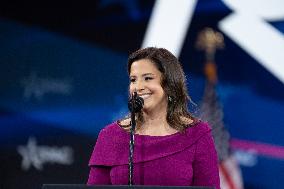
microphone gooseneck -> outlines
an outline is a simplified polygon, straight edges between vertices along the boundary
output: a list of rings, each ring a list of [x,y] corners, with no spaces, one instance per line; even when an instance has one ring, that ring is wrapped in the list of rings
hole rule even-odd
[[[135,114],[136,113],[140,112],[143,107],[144,103],[144,102],[143,98],[139,97],[136,91],[131,96],[131,98],[128,103],[128,107],[131,113],[131,124],[130,133],[129,152],[129,178],[128,182],[129,186],[132,186],[134,184],[133,181],[133,164],[134,146],[134,133],[136,125]]]

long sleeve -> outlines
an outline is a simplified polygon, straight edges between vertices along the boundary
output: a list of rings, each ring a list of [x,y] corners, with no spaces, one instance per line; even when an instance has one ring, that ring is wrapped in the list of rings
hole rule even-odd
[[[138,185],[151,185],[184,186],[192,185],[203,186],[213,186],[217,189],[220,189],[218,168],[216,151],[214,147],[213,139],[210,134],[210,128],[207,123],[199,122],[193,126],[186,129],[185,133],[177,133],[165,136],[159,136],[137,135],[135,138],[134,165],[134,183]],[[104,128],[99,135],[89,162],[90,170],[89,178],[87,184],[90,185],[121,185],[127,183],[129,147],[129,134],[114,123]]]
[[[109,185],[111,184],[110,177],[110,167],[104,166],[91,166],[89,174],[89,179],[88,177],[87,185]]]
[[[206,135],[199,139],[196,145],[195,155],[193,165],[193,185],[198,186],[213,186],[217,189],[220,189],[220,183],[218,167],[218,161],[217,154],[215,148],[213,139],[209,131]]]

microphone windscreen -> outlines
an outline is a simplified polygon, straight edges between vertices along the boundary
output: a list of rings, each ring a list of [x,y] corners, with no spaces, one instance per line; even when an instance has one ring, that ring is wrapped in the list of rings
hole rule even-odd
[[[128,104],[128,108],[131,112],[132,110],[133,109],[135,113],[136,113],[140,112],[143,107],[144,103],[144,101],[142,97],[140,97],[136,94],[135,94],[131,96],[133,97],[129,100]]]

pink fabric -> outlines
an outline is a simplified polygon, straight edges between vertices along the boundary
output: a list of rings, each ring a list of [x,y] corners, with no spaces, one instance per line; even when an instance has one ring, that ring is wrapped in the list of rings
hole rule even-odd
[[[185,133],[178,133],[166,136],[157,136],[135,135],[134,162],[134,185],[140,185],[181,186],[214,186],[216,189],[220,189],[217,160],[217,156],[209,126],[203,122],[199,122],[194,125],[187,128]],[[89,163],[90,168],[91,168],[87,185],[102,185],[106,184],[121,185],[128,185],[128,167],[129,145],[129,133],[125,131],[115,122],[102,129],[99,135]]]

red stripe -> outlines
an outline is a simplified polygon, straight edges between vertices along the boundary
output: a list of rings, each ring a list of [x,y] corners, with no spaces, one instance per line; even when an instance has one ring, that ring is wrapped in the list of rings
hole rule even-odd
[[[219,167],[221,169],[221,173],[222,172],[224,177],[226,181],[229,186],[230,189],[236,189],[236,187],[232,178],[228,172],[224,164],[222,162],[221,164],[220,162]]]
[[[284,147],[266,143],[254,142],[255,141],[242,140],[233,138],[230,142],[232,148],[235,149],[239,149],[247,151],[250,150],[254,150],[257,154],[274,158],[280,159],[284,159]]]

